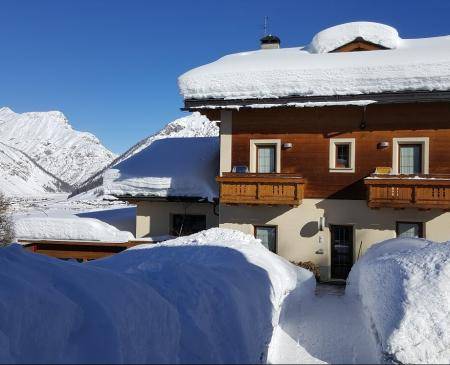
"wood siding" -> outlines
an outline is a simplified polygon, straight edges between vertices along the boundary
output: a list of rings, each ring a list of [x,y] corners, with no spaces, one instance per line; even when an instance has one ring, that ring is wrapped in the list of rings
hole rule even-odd
[[[430,141],[429,174],[450,174],[450,103],[416,103],[411,104],[370,105],[366,107],[365,119],[366,129],[360,129],[364,108],[356,106],[340,107],[256,109],[244,109],[233,111],[232,142],[232,165],[250,165],[250,139],[281,139],[281,143],[289,142],[293,144],[292,148],[281,151],[281,173],[296,174],[306,179],[304,198],[366,199],[366,190],[363,179],[371,174],[379,166],[392,166],[393,137],[429,137]],[[356,173],[329,172],[329,150],[330,138],[356,138]],[[377,149],[378,142],[389,141],[389,148]]]

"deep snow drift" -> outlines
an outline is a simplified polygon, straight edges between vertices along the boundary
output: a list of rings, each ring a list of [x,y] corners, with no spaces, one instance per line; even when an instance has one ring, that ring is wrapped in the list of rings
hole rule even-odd
[[[0,312],[0,362],[111,362],[134,363],[138,362],[255,363],[265,362],[268,347],[283,299],[296,287],[314,279],[310,273],[292,265],[282,258],[271,253],[252,237],[231,230],[214,229],[185,238],[181,238],[158,245],[150,245],[138,250],[129,250],[109,258],[82,264],[62,261],[27,252],[17,246],[0,249],[0,307],[5,309]]]
[[[0,154],[0,189],[8,195],[21,195],[25,194],[34,195],[50,192],[68,191],[68,187],[85,180],[90,176],[111,162],[116,156],[102,145],[98,139],[90,133],[76,131],[72,128],[64,114],[58,111],[17,113],[4,106],[0,111],[0,150],[7,151]]]
[[[108,195],[120,196],[127,195],[131,196],[184,197],[193,197],[207,199],[211,201],[218,196],[218,186],[215,180],[219,170],[219,140],[215,137],[203,137],[201,138],[170,138],[154,141],[151,145],[105,172],[103,180],[104,193]]]
[[[395,29],[382,24],[359,22],[340,25],[323,31],[317,34],[310,45],[299,47],[251,51],[228,55],[216,61],[189,71],[179,77],[180,91],[185,99],[243,99],[274,98],[290,96],[321,96],[354,95],[373,93],[413,91],[431,91],[448,90],[450,86],[450,36],[416,39],[400,39]],[[361,36],[368,40],[393,49],[362,52],[322,53],[329,51]]]
[[[360,296],[365,312],[374,328],[383,353],[383,361],[391,361],[405,363],[450,363],[450,243],[437,243],[416,239],[394,239],[372,246],[355,265],[350,274],[346,291],[347,295]]]
[[[82,218],[73,216],[60,218],[54,217],[33,217],[16,219],[14,223],[16,235],[17,239],[41,239],[64,240],[104,241],[109,242],[126,242],[135,237],[129,232],[119,230],[113,226],[94,218]]]

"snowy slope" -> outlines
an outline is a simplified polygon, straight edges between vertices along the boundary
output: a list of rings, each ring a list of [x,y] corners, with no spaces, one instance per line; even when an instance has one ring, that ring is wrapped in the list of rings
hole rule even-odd
[[[198,111],[187,116],[177,119],[169,123],[162,129],[158,132],[142,140],[118,157],[105,168],[78,186],[74,195],[80,193],[90,190],[89,195],[103,195],[103,178],[105,171],[120,163],[141,151],[151,145],[154,141],[167,138],[194,137],[213,137],[218,136],[219,130],[215,122],[202,115]]]
[[[401,39],[396,30],[385,25],[367,22],[357,22],[337,26],[318,33],[309,45],[291,48],[250,51],[229,55],[209,64],[191,70],[180,76],[179,86],[184,99],[235,99],[274,98],[290,96],[321,96],[354,95],[373,93],[413,91],[443,91],[450,90],[450,36],[416,39]],[[359,37],[361,37],[392,49],[366,52],[351,52],[325,53]]]
[[[0,191],[7,196],[40,196],[51,192],[70,191],[70,186],[51,174],[22,152],[0,142]]]
[[[6,179],[13,183],[18,182],[17,193],[24,191],[35,192],[45,191],[53,184],[48,182],[56,178],[70,185],[74,185],[86,179],[112,161],[116,156],[102,145],[98,139],[92,134],[73,130],[65,116],[60,112],[56,111],[44,112],[16,113],[5,107],[0,109],[0,140],[3,150],[3,145],[9,146],[9,158],[1,158],[0,163],[2,167],[2,176],[8,170]],[[11,149],[22,153],[20,158],[28,158],[29,163],[39,167],[37,176],[33,174],[36,169],[29,168],[21,171],[22,181],[10,176],[16,165],[23,165],[23,163],[15,160],[15,156],[11,154]],[[45,170],[49,176],[41,175]],[[8,186],[15,186],[8,183]]]

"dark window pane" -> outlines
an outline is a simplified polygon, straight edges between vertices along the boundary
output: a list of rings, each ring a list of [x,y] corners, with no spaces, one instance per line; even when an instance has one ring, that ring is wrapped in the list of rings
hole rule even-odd
[[[413,222],[398,222],[397,225],[397,237],[404,238],[420,238],[423,236],[422,233],[422,223],[418,222],[419,223]]]
[[[192,215],[174,214],[172,218],[172,225],[171,234],[177,236],[183,236],[188,235],[199,232],[206,229],[206,215]]]

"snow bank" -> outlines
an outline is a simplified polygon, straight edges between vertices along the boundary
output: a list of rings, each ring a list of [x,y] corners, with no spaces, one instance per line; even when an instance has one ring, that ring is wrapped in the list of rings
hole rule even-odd
[[[351,42],[360,37],[367,41],[380,45],[386,48],[393,49],[397,48],[400,42],[400,38],[396,29],[387,25],[371,22],[352,22],[331,27],[321,31],[314,36],[310,45],[310,51],[314,53],[327,53]]]
[[[119,230],[113,226],[94,218],[87,218],[67,217],[63,218],[49,217],[32,217],[30,218],[21,218],[15,221],[15,230],[17,239],[44,239],[67,240],[75,240],[125,242],[135,237],[129,232]]]
[[[244,52],[226,56],[216,61],[189,71],[179,77],[180,91],[185,99],[197,99],[220,98],[231,99],[274,98],[290,96],[327,96],[409,91],[441,91],[450,89],[450,36],[418,39],[396,39],[396,30],[384,25],[370,23],[362,28],[358,23],[343,25],[326,30],[317,35],[311,46]],[[364,52],[319,53],[347,41],[355,35],[363,35],[373,41],[395,49]]]
[[[271,253],[252,237],[231,230],[214,229],[191,236],[123,252],[112,257],[83,264],[70,263],[26,252],[15,246],[0,250],[0,307],[8,309],[0,311],[0,362],[108,362],[135,363],[139,362],[190,363],[260,363],[265,361],[267,350],[283,299],[298,285],[311,278],[311,274],[292,265],[282,258]]]
[[[386,361],[405,363],[448,363],[450,359],[450,243],[441,244],[417,239],[392,239],[371,247],[353,268],[349,276],[346,294],[359,296],[378,338]]]
[[[103,185],[105,194],[119,196],[127,195],[131,196],[180,197],[189,197],[204,198],[211,201],[218,196],[218,187],[215,180],[218,173],[219,155],[219,140],[215,137],[200,137],[196,138],[168,138],[155,141],[148,147],[108,170],[104,173]]]

